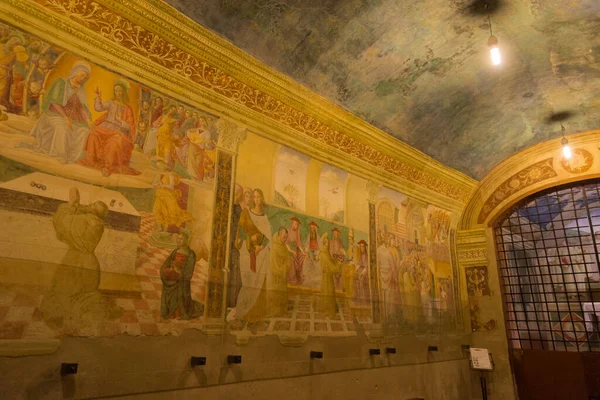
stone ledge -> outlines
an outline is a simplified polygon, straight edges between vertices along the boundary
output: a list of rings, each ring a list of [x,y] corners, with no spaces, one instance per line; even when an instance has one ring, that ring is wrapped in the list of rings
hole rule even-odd
[[[5,339],[7,340],[0,340],[0,357],[15,357],[52,354],[59,349],[61,342],[59,339],[36,340],[29,340],[17,339],[11,340]]]

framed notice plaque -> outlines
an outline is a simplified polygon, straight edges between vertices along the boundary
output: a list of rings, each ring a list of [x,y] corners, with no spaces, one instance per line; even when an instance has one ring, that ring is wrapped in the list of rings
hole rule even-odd
[[[481,348],[470,348],[470,361],[472,370],[487,371],[493,371],[494,367],[493,361],[491,355],[487,349]]]

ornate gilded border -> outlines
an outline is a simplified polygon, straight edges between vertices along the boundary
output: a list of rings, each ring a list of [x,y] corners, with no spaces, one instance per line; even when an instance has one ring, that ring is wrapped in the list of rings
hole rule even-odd
[[[447,207],[462,208],[473,189],[475,181],[438,163],[421,153],[398,141],[331,104],[327,106],[329,114],[321,112],[323,99],[311,93],[310,103],[306,102],[306,90],[296,83],[282,81],[277,85],[268,85],[276,95],[269,93],[257,80],[264,78],[265,71],[271,74],[270,82],[278,81],[280,75],[263,66],[252,69],[261,71],[261,76],[238,65],[229,72],[215,65],[215,60],[206,61],[209,57],[201,57],[208,51],[241,52],[198,26],[191,32],[190,21],[181,16],[179,23],[172,15],[174,10],[167,11],[168,5],[157,6],[155,1],[102,0],[97,2],[89,0],[34,0],[40,5],[61,19],[68,19],[91,34],[96,33],[107,40],[142,57],[158,67],[166,69],[216,95],[223,97],[237,106],[261,115],[274,123],[284,126],[310,142],[316,150],[329,152],[351,160],[338,160],[348,166],[363,165],[358,175],[373,174],[373,166],[378,170],[379,180],[383,179],[388,186],[417,196],[435,204],[444,196]],[[23,9],[31,8],[29,1],[6,0],[11,6]],[[305,98],[296,99],[298,104],[292,105],[291,99],[301,95]],[[202,36],[209,41],[199,41],[197,37]],[[245,58],[236,53],[237,61]],[[195,33],[195,37],[191,37],[188,32]],[[244,80],[239,79],[245,71]],[[285,91],[287,96],[278,96]],[[336,125],[345,125],[342,130]],[[195,45],[195,51],[188,50]],[[316,105],[312,107],[313,99]]]
[[[600,169],[598,165],[600,158],[600,150],[597,145],[600,140],[600,129],[568,135],[569,144],[573,149],[573,156],[566,167],[562,152],[561,138],[554,139],[539,143],[512,156],[493,168],[483,179],[465,207],[459,225],[459,230],[468,230],[488,226],[514,203],[532,194],[547,188],[582,180],[600,178]]]
[[[376,207],[374,203],[369,202],[369,225],[370,229],[369,236],[369,243],[370,247],[369,250],[370,272],[370,281],[372,304],[372,315],[374,323],[381,323],[381,313],[380,309],[378,273],[377,258],[377,240],[376,217]]]
[[[527,167],[514,174],[503,182],[488,198],[481,209],[477,223],[483,223],[493,210],[501,203],[513,194],[526,187],[534,184],[558,176],[552,165],[553,158],[548,158]]]
[[[210,264],[207,286],[206,305],[206,316],[209,318],[222,318],[223,314],[223,307],[225,292],[224,272],[226,265],[228,244],[229,219],[231,204],[231,195],[233,171],[233,155],[228,152],[219,150],[217,158],[217,178],[215,198],[215,206],[213,216]]]

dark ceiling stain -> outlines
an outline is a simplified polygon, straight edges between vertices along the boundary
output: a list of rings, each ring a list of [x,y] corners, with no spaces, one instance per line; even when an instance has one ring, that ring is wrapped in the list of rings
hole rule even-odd
[[[504,5],[501,0],[451,0],[452,4],[458,13],[466,15],[477,16],[483,16],[492,15],[499,11]]]
[[[546,120],[549,123],[566,121],[573,117],[578,113],[574,111],[565,110],[563,111],[555,112],[549,115]]]

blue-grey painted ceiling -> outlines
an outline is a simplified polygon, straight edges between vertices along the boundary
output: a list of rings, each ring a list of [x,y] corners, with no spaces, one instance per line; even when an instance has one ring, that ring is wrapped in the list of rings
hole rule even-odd
[[[564,122],[568,133],[600,128],[600,0],[488,0],[488,9],[481,0],[169,0],[166,1],[197,22],[221,35],[248,53],[381,129],[444,163],[478,179],[483,177],[495,164],[530,145],[560,136],[560,126],[546,121],[550,114],[568,111],[575,116]],[[504,60],[500,68],[491,65],[487,44],[489,35],[488,10],[491,15],[492,27],[499,40]]]

